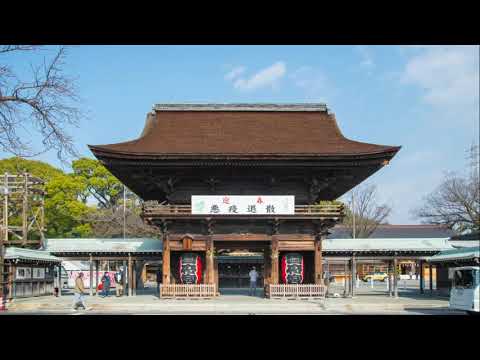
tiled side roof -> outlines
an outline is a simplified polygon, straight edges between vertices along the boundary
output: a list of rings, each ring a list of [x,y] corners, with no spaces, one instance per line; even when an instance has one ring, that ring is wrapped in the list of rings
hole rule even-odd
[[[353,239],[327,239],[323,241],[322,249],[326,251],[398,251],[440,251],[454,248],[448,243],[448,238],[396,238],[381,238]]]
[[[466,248],[463,248],[452,250],[443,251],[436,255],[429,258],[428,261],[433,262],[442,262],[460,260],[466,260],[478,258],[480,257],[480,247],[470,247]]]
[[[381,154],[388,153],[391,158],[401,147],[378,145],[354,141],[344,138],[333,115],[323,111],[301,111],[295,112],[279,111],[158,111],[153,115],[148,116],[146,125],[141,137],[132,141],[108,145],[89,146],[96,156],[118,156],[132,154],[148,156],[159,155],[190,155],[194,154],[207,155],[262,155],[347,156]]]
[[[96,238],[66,238],[64,239],[45,239],[45,251],[53,253],[70,253],[81,252],[85,253],[92,252],[123,252],[162,252],[162,241],[157,239],[147,238],[108,239]]]
[[[12,247],[8,247],[6,250],[5,260],[12,260],[17,259],[21,260],[38,261],[61,262],[61,259],[56,257],[52,255],[47,251],[27,249],[21,248]]]
[[[380,225],[369,238],[446,238],[454,236],[455,232],[445,226],[435,225],[420,224],[418,225]],[[337,225],[330,231],[331,233],[327,238],[350,238],[349,229],[342,225]]]

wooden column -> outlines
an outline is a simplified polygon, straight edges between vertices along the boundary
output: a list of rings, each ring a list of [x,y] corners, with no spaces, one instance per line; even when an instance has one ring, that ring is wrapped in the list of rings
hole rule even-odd
[[[264,251],[264,287],[269,285],[271,281],[271,251],[270,246],[267,246]]]
[[[215,282],[214,267],[214,244],[212,236],[209,236],[206,242],[206,277],[205,282],[208,284],[214,284]]]
[[[351,267],[351,275],[352,273],[351,280],[351,297],[354,297],[355,293],[356,274],[356,262],[355,253],[352,254]]]
[[[90,255],[90,265],[89,269],[90,279],[90,296],[93,296],[93,259],[91,253]]]
[[[315,240],[314,260],[315,272],[314,274],[315,284],[324,284],[323,279],[323,269],[322,248],[322,241],[324,236],[323,235],[319,235]]]
[[[393,260],[393,280],[394,294],[395,298],[398,298],[398,263],[396,255]]]
[[[423,264],[424,264],[423,260],[420,260],[419,265],[420,284],[420,294],[424,294],[424,270],[423,272],[424,267]]]
[[[278,284],[279,282],[279,256],[278,243],[278,239],[274,236],[272,236],[271,255],[271,276],[270,283],[273,284]]]
[[[122,296],[126,294],[126,284],[127,280],[125,275],[126,275],[127,262],[124,259],[123,262],[123,270],[122,268],[123,275],[123,287]]]
[[[163,279],[163,284],[170,284],[170,255],[171,257],[170,251],[170,247],[169,240],[167,235],[165,235],[163,241],[162,265]]]
[[[16,269],[14,264],[10,264],[9,268],[8,285],[8,290],[9,288],[8,295],[8,300],[10,300],[10,302],[13,298],[14,287],[15,273]]]
[[[389,260],[388,263],[388,278],[389,292],[389,296],[391,297],[393,296],[393,292],[392,285],[393,287],[392,280],[392,270],[393,264],[392,260]]]
[[[62,275],[61,273],[62,267],[60,262],[58,266],[57,265],[58,271],[57,269],[58,286],[59,286],[58,293],[59,296],[62,296]]]
[[[129,252],[128,257],[128,296],[132,296],[132,262],[131,255]]]
[[[132,276],[132,295],[135,296],[137,295],[137,272],[136,268],[137,266],[137,262],[138,261],[134,260],[132,262],[132,269],[133,267]]]
[[[97,291],[99,283],[99,260],[96,260],[95,263],[95,287],[96,291],[95,291],[97,294]]]
[[[347,297],[349,293],[349,289],[348,272],[348,261],[345,261],[344,264],[344,297]]]
[[[216,289],[218,295],[219,293],[219,280],[218,265],[218,261],[215,257],[214,259],[214,282],[216,285]]]
[[[433,294],[433,274],[432,270],[433,268],[431,262],[429,265],[429,284],[430,296],[434,295]]]

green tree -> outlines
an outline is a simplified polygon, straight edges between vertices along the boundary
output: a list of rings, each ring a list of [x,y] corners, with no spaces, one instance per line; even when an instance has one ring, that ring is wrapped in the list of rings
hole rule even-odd
[[[104,209],[114,209],[118,206],[123,195],[123,184],[107,170],[99,161],[88,158],[81,158],[72,162],[73,173],[79,181],[83,182],[85,191],[80,195],[85,203],[90,196],[94,198],[98,203],[98,207]]]
[[[82,181],[77,179],[71,174],[65,174],[63,171],[41,161],[28,160],[17,157],[0,160],[0,173],[22,174],[27,172],[44,180],[46,193],[45,200],[45,225],[47,230],[45,235],[48,237],[84,237],[90,235],[91,227],[86,220],[87,216],[94,210],[80,200],[80,195],[85,192],[85,187]]]

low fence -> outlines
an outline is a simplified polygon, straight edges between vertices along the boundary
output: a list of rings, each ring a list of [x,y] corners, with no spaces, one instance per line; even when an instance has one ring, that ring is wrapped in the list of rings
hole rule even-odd
[[[271,284],[266,287],[266,296],[270,298],[288,298],[286,297],[299,298],[303,297],[310,298],[325,298],[327,287],[323,285],[319,284]]]
[[[160,297],[203,297],[201,298],[215,297],[217,294],[216,284],[160,284]]]

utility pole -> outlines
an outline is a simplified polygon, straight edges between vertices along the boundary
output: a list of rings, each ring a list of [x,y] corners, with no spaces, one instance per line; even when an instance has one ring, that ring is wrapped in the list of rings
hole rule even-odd
[[[125,240],[126,236],[126,188],[124,184],[123,186],[123,237]]]
[[[354,190],[352,190],[352,217],[353,233],[353,237],[355,240],[356,236],[355,215],[354,198]]]

